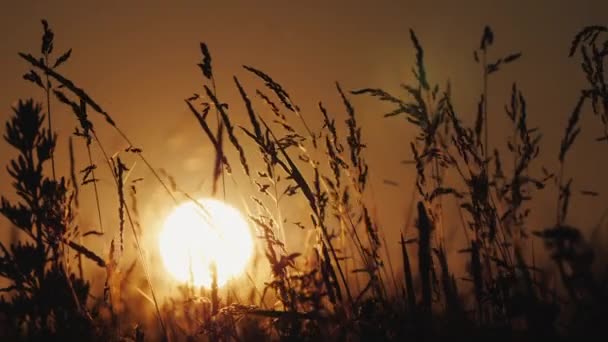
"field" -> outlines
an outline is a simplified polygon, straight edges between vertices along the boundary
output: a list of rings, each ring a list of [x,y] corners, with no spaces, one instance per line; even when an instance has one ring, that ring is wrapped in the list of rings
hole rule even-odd
[[[474,120],[468,123],[456,106],[450,82],[438,83],[430,79],[423,41],[410,29],[409,43],[415,59],[412,82],[400,85],[399,94],[376,88],[350,89],[336,82],[334,104],[319,103],[316,113],[304,113],[279,78],[253,66],[242,66],[252,83],[231,78],[241,102],[226,103],[216,86],[217,75],[212,47],[200,42],[200,63],[191,72],[200,74],[202,89],[184,99],[184,104],[205,140],[188,143],[210,145],[215,156],[206,161],[212,172],[204,177],[210,189],[204,196],[241,203],[254,237],[253,257],[243,274],[222,286],[222,263],[209,268],[210,286],[195,286],[192,269],[189,281],[168,286],[159,277],[160,260],[155,259],[137,206],[147,200],[138,190],[142,182],[156,183],[172,205],[200,197],[180,189],[181,180],[147,158],[148,147],[138,145],[120,126],[121,116],[110,112],[73,78],[62,73],[63,64],[81,62],[68,51],[57,52],[53,46],[60,37],[44,19],[38,53],[20,52],[19,57],[29,65],[21,82],[31,82],[38,92],[16,103],[3,131],[4,140],[16,155],[4,161],[15,193],[2,195],[0,213],[10,222],[12,239],[0,242],[0,275],[8,284],[0,289],[0,337],[4,340],[198,341],[418,340],[491,339],[506,340],[558,340],[602,336],[608,311],[608,265],[603,257],[602,224],[587,235],[588,227],[575,227],[568,218],[581,197],[603,198],[592,188],[581,188],[569,173],[571,152],[581,137],[581,116],[591,116],[604,135],[596,138],[591,155],[602,158],[608,143],[607,26],[586,26],[565,40],[571,40],[570,58],[578,60],[586,82],[567,116],[554,119],[564,128],[559,142],[545,142],[541,130],[530,123],[526,96],[514,82],[502,112],[488,110],[493,77],[519,62],[525,51],[496,56],[494,32],[486,25],[472,54],[484,89],[476,99]],[[368,180],[375,165],[368,163],[366,129],[361,123],[357,103],[371,100],[380,120],[402,119],[416,132],[394,148],[408,151],[412,158],[398,162],[415,172],[399,239],[388,238],[377,212],[388,199],[376,198]],[[56,134],[53,127],[59,108],[71,114],[75,130],[69,138],[69,173],[56,168]],[[540,193],[554,191],[553,211],[541,213],[553,224],[539,227],[530,218],[538,209],[533,202]],[[111,127],[126,147],[115,152],[97,132],[98,126]],[[100,195],[100,178],[111,183],[113,200]],[[491,131],[491,121],[499,119],[508,123],[500,133]],[[558,167],[551,170],[538,161],[541,157],[553,160]],[[145,178],[132,175],[134,165],[145,170]],[[81,215],[96,218],[92,224],[79,224]],[[76,160],[74,150],[84,151],[85,159]],[[398,187],[397,183],[387,179],[384,185]],[[80,206],[86,200],[94,206]]]

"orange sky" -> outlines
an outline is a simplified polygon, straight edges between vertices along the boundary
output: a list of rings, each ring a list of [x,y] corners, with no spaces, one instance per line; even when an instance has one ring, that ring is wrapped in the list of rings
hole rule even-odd
[[[545,162],[548,167],[555,168],[559,142],[568,116],[584,83],[577,60],[567,58],[571,38],[586,24],[606,24],[607,1],[408,1],[320,1],[300,2],[278,1],[135,1],[124,2],[48,1],[3,2],[0,6],[0,121],[5,122],[10,113],[10,106],[20,98],[33,96],[42,101],[42,94],[20,77],[29,69],[17,55],[18,51],[38,53],[41,31],[40,18],[46,18],[55,32],[55,49],[59,52],[73,47],[72,60],[61,70],[86,90],[113,115],[119,125],[146,153],[156,168],[164,168],[174,175],[185,189],[192,191],[202,180],[211,176],[212,149],[182,100],[201,89],[202,77],[196,65],[200,59],[198,43],[204,41],[210,46],[220,95],[226,102],[238,102],[231,77],[237,74],[250,91],[262,86],[239,66],[246,64],[262,69],[284,85],[309,118],[319,118],[316,103],[322,100],[333,113],[343,112],[333,81],[340,81],[343,88],[380,87],[397,91],[400,82],[410,82],[414,53],[409,40],[408,28],[414,28],[425,49],[430,79],[443,85],[450,78],[458,112],[468,121],[473,117],[480,88],[480,67],[473,62],[472,52],[478,45],[484,25],[489,24],[495,32],[494,57],[500,57],[513,51],[523,51],[523,58],[491,79],[490,109],[498,117],[491,121],[492,140],[498,143],[504,136],[500,134],[511,83],[516,80],[527,98],[530,121],[542,128]],[[403,223],[404,209],[411,190],[413,172],[398,163],[410,157],[409,143],[413,130],[402,118],[382,119],[383,109],[374,100],[352,97],[362,123],[379,215],[390,237],[395,237]],[[601,151],[593,141],[600,133],[588,111],[584,114],[582,137],[571,156],[569,172],[578,177],[578,187],[608,190],[608,184],[595,181],[605,174],[608,163],[593,157],[594,150]],[[588,226],[596,223],[604,207],[599,199],[579,198],[571,220]],[[55,126],[60,136],[58,154],[67,156],[67,134],[73,131],[75,123],[65,108],[56,107]],[[112,130],[99,129],[111,153],[125,147]],[[554,211],[554,195],[550,193],[536,202],[539,208]],[[0,193],[6,194],[10,189],[3,166],[0,172]],[[158,193],[157,184],[148,180],[148,200]],[[11,152],[3,142],[0,149],[3,165]],[[399,188],[383,186],[382,179],[390,179],[402,184]],[[156,205],[141,198],[141,205],[151,210]],[[100,185],[103,191],[113,191],[109,181]],[[551,222],[540,217],[536,221],[540,225]],[[60,164],[61,172],[67,172],[66,164]]]

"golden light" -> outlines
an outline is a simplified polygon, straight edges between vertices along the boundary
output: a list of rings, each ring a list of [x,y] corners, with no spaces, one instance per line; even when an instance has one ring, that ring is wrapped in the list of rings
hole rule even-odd
[[[246,220],[238,210],[223,202],[212,199],[199,199],[197,204],[191,201],[178,206],[166,219],[159,237],[160,253],[165,267],[174,278],[179,281],[209,288],[212,282],[211,269],[212,265],[216,265],[218,286],[223,286],[228,280],[241,274],[246,266],[253,252],[253,242],[251,232]]]

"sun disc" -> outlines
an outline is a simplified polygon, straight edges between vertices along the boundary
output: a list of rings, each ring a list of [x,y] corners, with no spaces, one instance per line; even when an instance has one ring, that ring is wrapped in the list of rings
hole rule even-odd
[[[218,286],[223,286],[228,280],[241,274],[246,266],[253,251],[253,242],[250,230],[246,220],[238,210],[223,202],[212,199],[199,199],[197,204],[192,201],[187,202],[174,209],[166,219],[159,237],[160,252],[165,268],[177,281],[210,288],[212,281],[212,275],[211,270],[214,264],[217,270],[217,278]]]

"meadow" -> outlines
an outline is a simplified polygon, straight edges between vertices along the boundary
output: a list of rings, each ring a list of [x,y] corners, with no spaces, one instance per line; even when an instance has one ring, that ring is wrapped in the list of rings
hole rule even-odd
[[[3,131],[3,140],[15,150],[15,157],[4,161],[15,193],[2,197],[0,212],[17,232],[11,241],[0,241],[0,275],[9,285],[0,289],[0,336],[5,340],[197,341],[422,340],[482,339],[515,340],[562,340],[602,335],[608,311],[608,266],[598,254],[607,241],[588,239],[579,227],[571,226],[568,214],[578,205],[573,194],[602,199],[594,189],[581,189],[567,171],[568,159],[579,138],[581,115],[592,115],[605,134],[597,138],[594,155],[601,159],[608,141],[608,88],[605,68],[608,57],[608,27],[591,25],[573,33],[569,56],[578,60],[586,81],[568,115],[554,120],[565,126],[560,142],[543,141],[541,129],[530,125],[525,95],[514,82],[502,112],[489,111],[488,100],[494,74],[505,73],[525,52],[514,51],[497,59],[491,51],[496,44],[491,27],[484,28],[473,54],[483,84],[473,123],[466,122],[454,104],[450,82],[441,85],[428,78],[423,41],[411,30],[409,39],[415,59],[412,83],[402,84],[399,95],[377,88],[352,89],[336,82],[335,104],[319,103],[317,113],[303,113],[278,79],[253,66],[243,65],[243,70],[256,81],[252,86],[232,77],[241,103],[226,103],[216,89],[216,77],[211,48],[200,42],[200,63],[192,71],[200,74],[203,85],[199,92],[185,95],[184,104],[216,157],[207,161],[212,173],[205,176],[212,187],[208,197],[226,198],[227,182],[245,190],[240,194],[255,239],[256,253],[245,275],[224,287],[218,284],[218,269],[211,269],[211,286],[199,287],[187,282],[175,287],[173,297],[162,296],[143,242],[146,228],[140,221],[138,187],[144,179],[131,177],[130,169],[135,161],[150,173],[145,182],[157,182],[168,199],[176,204],[195,197],[180,189],[180,181],[146,158],[147,147],[136,144],[120,126],[120,121],[60,67],[73,62],[70,51],[54,51],[55,33],[44,19],[39,52],[18,54],[30,67],[22,77],[40,90],[30,99],[18,100]],[[369,194],[369,172],[375,168],[366,159],[366,128],[359,124],[358,101],[377,101],[379,116],[404,118],[417,132],[396,148],[411,151],[411,158],[400,163],[417,171],[399,241],[387,239],[376,213],[383,200]],[[70,138],[70,172],[63,173],[55,167],[56,137],[52,119],[60,109],[72,113],[75,129]],[[536,195],[555,188],[554,211],[545,213],[554,224],[541,228],[530,221]],[[112,128],[128,147],[120,151],[110,151],[98,133],[93,118]],[[501,145],[491,146],[489,121],[505,117],[509,125]],[[97,187],[102,172],[110,176],[116,202],[104,203]],[[304,237],[303,250],[291,251],[286,245],[287,226],[297,227]],[[84,193],[94,195],[95,212],[81,214],[79,204]],[[462,240],[457,259],[449,258],[446,249],[455,233]],[[84,214],[97,218],[93,229],[83,229],[77,218]],[[546,169],[537,162],[540,155],[557,160],[558,169]],[[76,163],[73,148],[86,150],[87,159]],[[542,253],[549,256],[550,266],[536,262]],[[388,246],[398,246],[399,259],[387,252]],[[235,113],[238,109],[248,121],[236,123]],[[290,217],[290,208],[298,208],[299,217]]]

